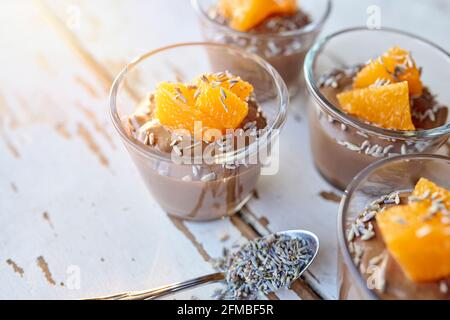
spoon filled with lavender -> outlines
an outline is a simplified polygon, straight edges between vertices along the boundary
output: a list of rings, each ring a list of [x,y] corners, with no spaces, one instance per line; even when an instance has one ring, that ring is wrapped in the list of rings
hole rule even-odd
[[[292,230],[269,235],[246,243],[233,253],[224,257],[219,266],[220,272],[204,276],[183,282],[176,283],[158,288],[139,292],[127,292],[109,296],[91,299],[95,300],[147,300],[156,299],[205,284],[226,281],[226,287],[214,296],[218,299],[234,299],[239,300],[256,299],[261,295],[275,292],[283,288],[287,288],[304,273],[314,260],[319,250],[319,241],[316,235],[308,231]]]

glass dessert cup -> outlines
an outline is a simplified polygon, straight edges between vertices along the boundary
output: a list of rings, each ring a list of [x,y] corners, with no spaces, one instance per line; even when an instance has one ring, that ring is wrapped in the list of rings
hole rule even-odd
[[[348,68],[375,58],[392,46],[399,46],[412,52],[416,61],[423,69],[422,81],[435,94],[440,105],[450,106],[450,93],[446,84],[450,76],[450,57],[446,51],[428,41],[407,33],[391,29],[371,30],[362,27],[344,30],[331,35],[317,42],[307,55],[305,62],[305,78],[307,87],[310,94],[309,117],[309,126],[311,146],[316,167],[323,177],[334,186],[342,190],[348,185],[355,175],[370,164],[382,158],[401,154],[432,153],[437,151],[450,135],[450,120],[448,116],[445,124],[439,127],[425,130],[407,131],[389,130],[374,126],[350,116],[337,107],[337,99],[327,99],[321,90],[318,83],[321,76],[337,68]]]
[[[398,192],[408,193],[413,190],[416,183],[420,178],[426,178],[447,189],[450,189],[450,157],[435,155],[405,155],[384,159],[373,164],[361,171],[348,187],[341,201],[338,218],[338,277],[339,299],[394,299],[400,297],[404,299],[441,299],[447,297],[436,289],[435,296],[429,296],[430,289],[437,288],[438,284],[431,284],[427,283],[417,284],[410,282],[406,290],[400,291],[400,288],[396,288],[395,283],[403,283],[408,280],[390,256],[386,273],[386,289],[380,294],[373,287],[373,281],[366,280],[370,273],[369,267],[365,278],[361,273],[361,269],[356,266],[350,252],[347,237],[350,225],[364,210],[367,205],[383,196]],[[364,252],[369,255],[374,251],[372,247]],[[363,256],[362,261],[371,259]]]
[[[285,121],[288,98],[287,88],[278,73],[262,59],[241,49],[220,44],[204,43],[186,43],[165,47],[148,53],[132,61],[117,77],[112,88],[110,102],[112,121],[154,198],[168,214],[184,219],[198,221],[211,220],[231,215],[239,210],[251,197],[263,167],[267,163],[262,163],[259,153],[267,152]],[[203,73],[214,73],[227,70],[252,83],[257,101],[267,120],[267,128],[257,141],[245,146],[213,157],[205,161],[202,156],[181,162],[174,160],[171,154],[163,153],[157,149],[143,144],[130,136],[126,128],[128,117],[159,83],[169,81],[185,82],[198,76]],[[209,63],[211,58],[221,58],[221,64]],[[230,167],[227,163],[246,163]]]
[[[192,0],[192,4],[199,17],[201,27],[204,37],[208,41],[229,44],[238,46],[261,56],[273,66],[280,73],[288,88],[291,97],[296,95],[300,90],[303,77],[302,73],[304,60],[307,52],[315,41],[331,11],[331,0],[304,0],[300,2],[301,7],[310,17],[312,22],[301,29],[276,33],[250,33],[237,31],[227,26],[221,24],[212,19],[208,14],[208,10],[217,4],[218,0]]]

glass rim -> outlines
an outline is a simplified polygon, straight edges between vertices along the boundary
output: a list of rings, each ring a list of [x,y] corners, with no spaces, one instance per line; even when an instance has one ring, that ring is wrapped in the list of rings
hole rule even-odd
[[[406,139],[412,139],[416,138],[423,139],[434,138],[444,136],[450,133],[450,123],[434,128],[422,130],[407,131],[386,129],[375,126],[364,122],[358,119],[353,118],[335,106],[321,93],[317,82],[314,78],[313,69],[322,50],[328,43],[341,35],[359,31],[392,33],[411,38],[428,46],[444,55],[447,59],[450,66],[450,53],[445,50],[441,47],[426,39],[408,32],[392,28],[370,29],[366,27],[360,26],[341,30],[331,34],[317,41],[308,52],[305,58],[304,68],[305,80],[308,90],[320,107],[326,110],[343,123],[355,127],[359,130],[387,138]]]
[[[199,2],[201,0],[191,0],[191,3],[194,9],[200,17],[212,25],[229,33],[232,33],[238,36],[246,38],[252,38],[256,37],[261,38],[286,38],[299,36],[309,34],[321,29],[324,24],[328,18],[331,12],[332,8],[332,4],[331,0],[326,0],[326,6],[325,10],[320,18],[316,21],[314,21],[301,28],[295,30],[279,32],[279,33],[270,32],[253,34],[246,32],[242,32],[221,24],[210,18],[208,14],[204,11]]]
[[[407,155],[402,155],[390,157],[371,164],[355,176],[345,191],[340,203],[337,220],[337,226],[338,250],[340,250],[345,264],[353,279],[357,282],[357,286],[361,288],[372,299],[380,299],[373,290],[368,289],[363,277],[354,263],[349,250],[347,239],[345,232],[345,213],[347,212],[349,204],[349,200],[358,188],[361,181],[369,175],[375,170],[388,164],[395,162],[413,160],[437,160],[450,161],[450,157],[436,154],[411,154]]]
[[[264,134],[255,141],[244,147],[218,155],[211,157],[215,164],[219,164],[240,159],[245,156],[253,154],[258,151],[258,147],[259,141],[269,141],[275,131],[282,128],[287,119],[287,109],[289,102],[289,95],[286,85],[277,71],[266,61],[257,55],[248,52],[241,48],[229,45],[209,42],[183,42],[162,47],[148,52],[135,58],[124,67],[115,78],[110,91],[109,102],[110,115],[114,126],[124,141],[139,153],[147,157],[155,158],[161,161],[173,162],[170,155],[144,145],[135,139],[132,139],[126,131],[119,116],[117,108],[117,96],[119,88],[127,74],[142,62],[153,56],[168,50],[186,47],[211,47],[220,48],[232,51],[255,62],[271,76],[274,82],[279,99],[279,109],[271,126],[264,130]],[[128,93],[132,98],[134,94],[128,87]],[[139,102],[140,101],[136,101],[136,106]],[[196,160],[195,157],[190,160]]]

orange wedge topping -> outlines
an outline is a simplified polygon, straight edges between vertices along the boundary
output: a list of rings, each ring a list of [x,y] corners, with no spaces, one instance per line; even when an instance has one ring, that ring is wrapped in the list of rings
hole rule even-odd
[[[200,86],[203,83],[208,82],[212,86],[216,86],[220,85],[221,87],[230,91],[236,95],[242,100],[246,101],[250,96],[253,92],[254,88],[249,83],[244,81],[239,77],[233,75],[228,72],[218,72],[220,73],[208,74],[203,75],[198,79],[196,80],[196,84]]]
[[[385,243],[390,253],[399,264],[409,279],[415,282],[425,282],[436,281],[450,276],[450,225],[444,219],[444,209],[447,215],[450,208],[450,192],[428,180],[422,178],[416,185],[413,195],[417,197],[417,201],[411,202],[407,205],[394,206],[378,214],[376,219]],[[443,209],[435,206],[437,202],[443,203]]]
[[[248,114],[248,105],[246,101],[240,99],[237,95],[221,86],[213,87],[207,84],[203,84],[201,87],[201,92],[196,102],[196,107],[205,115],[211,119],[214,119],[210,127],[221,130],[223,132],[227,129],[232,129],[237,128]]]
[[[155,94],[155,116],[161,124],[172,129],[184,129],[188,130],[195,135],[199,133],[194,131],[196,122],[201,122],[203,132],[207,129],[217,129],[224,133],[228,129],[235,129],[240,125],[248,113],[248,99],[253,91],[253,87],[248,83],[237,77],[230,75],[231,82],[226,79],[218,80],[216,75],[203,75],[196,80],[193,84],[171,83],[162,83],[158,85]]]
[[[170,83],[162,83],[158,85],[155,95],[155,116],[160,122],[162,124],[172,129],[186,129],[193,133],[194,131],[194,122],[200,120],[203,122],[203,126],[207,126],[205,122],[209,123],[210,120],[205,117],[197,108],[190,107],[195,104],[194,93],[195,95],[195,90],[189,89],[184,84],[176,83],[178,84]]]
[[[409,52],[398,47],[394,47],[390,49],[379,58],[372,61],[357,74],[354,80],[354,88],[366,88],[380,81],[386,81],[393,83],[407,81],[409,86],[409,93],[413,96],[418,96],[422,95],[423,89],[423,85],[420,78],[421,74]]]
[[[249,30],[258,25],[271,16],[276,15],[284,15],[295,14],[298,9],[296,0],[220,0],[218,7],[220,12],[229,22],[230,27],[236,30],[244,32]]]
[[[424,178],[421,178],[416,185],[414,190],[413,195],[417,197],[422,197],[428,193],[430,197],[426,197],[425,201],[431,202],[430,198],[433,194],[435,199],[442,198],[444,205],[448,208],[450,208],[450,191],[444,188],[438,186],[432,182]]]
[[[348,113],[356,116],[360,119],[380,126],[387,129],[404,130],[414,130],[415,128],[412,122],[408,90],[408,82],[404,82],[376,87],[374,86],[362,89],[358,89],[347,91],[337,95],[338,100],[342,109]]]

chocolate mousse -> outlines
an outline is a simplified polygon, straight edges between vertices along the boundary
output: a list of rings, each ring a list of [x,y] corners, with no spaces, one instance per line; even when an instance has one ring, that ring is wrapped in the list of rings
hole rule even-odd
[[[379,129],[386,129],[392,132],[401,131],[415,132],[440,127],[447,122],[448,108],[438,102],[431,89],[421,84],[420,75],[422,71],[417,67],[410,54],[402,49],[395,47],[378,59],[363,65],[359,64],[343,69],[336,69],[322,76],[318,82],[322,96],[332,105],[342,110],[348,120],[347,122],[339,121],[334,116],[319,109],[310,112],[310,138],[316,166],[325,179],[342,191],[358,172],[380,158],[402,154],[432,152],[445,142],[446,138],[429,139],[411,138],[395,138],[375,132]],[[388,57],[394,56],[393,73],[383,73]],[[362,128],[358,123],[365,123],[367,128]]]
[[[244,47],[250,52],[258,54],[275,67],[287,85],[291,94],[298,92],[302,67],[306,53],[316,36],[316,32],[306,35],[296,33],[312,23],[312,18],[298,6],[296,0],[284,0],[280,1],[270,0],[251,0],[239,1],[221,0],[207,11],[209,18],[218,24],[229,28],[230,32],[217,29],[214,33],[204,32],[207,38],[214,41]]]
[[[223,161],[218,160],[221,156],[225,157],[257,141],[262,129],[266,128],[267,122],[253,94],[253,87],[242,79],[227,72],[221,72],[213,74],[203,74],[191,83],[162,83],[145,99],[127,119],[125,124],[131,137],[150,148],[162,157],[169,160],[154,163],[135,156],[139,168],[151,192],[162,208],[170,214],[186,219],[197,220],[209,220],[233,214],[250,198],[260,174],[260,164],[250,162],[246,159],[236,159],[231,156]]]
[[[413,191],[400,190],[384,196],[371,202],[356,220],[350,221],[346,224],[347,245],[354,262],[368,288],[381,299],[441,299],[450,300],[450,192],[423,178],[418,181]]]

